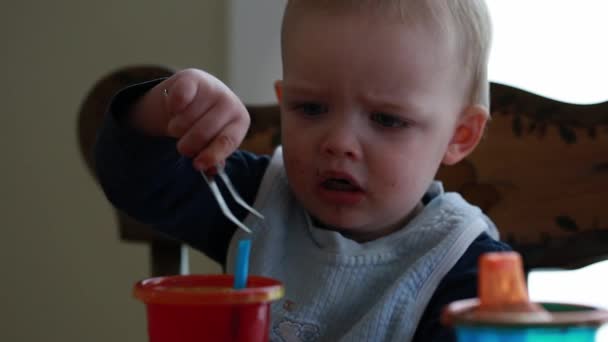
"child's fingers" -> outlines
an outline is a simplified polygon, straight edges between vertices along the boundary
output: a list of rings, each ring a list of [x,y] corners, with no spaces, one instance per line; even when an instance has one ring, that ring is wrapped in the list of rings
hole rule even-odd
[[[192,125],[191,125],[179,139],[176,146],[179,153],[189,157],[193,157],[206,147],[211,142],[214,137],[218,135],[231,119],[229,115],[216,115],[212,112],[202,116]]]
[[[219,173],[219,170],[223,168],[225,163],[226,162],[221,162],[213,166],[205,169],[203,168],[195,168],[200,171],[204,171],[205,173],[208,177],[212,177]]]
[[[198,116],[197,120],[187,128],[186,132],[180,137],[176,147],[181,154],[192,157],[198,154],[210,144],[211,140],[217,136],[231,124],[243,125],[247,129],[250,121],[249,116],[245,108],[236,97],[225,96],[221,101],[217,103],[206,112]],[[244,136],[244,133],[242,137],[234,137],[240,142]]]
[[[165,107],[168,113],[172,115],[184,111],[192,102],[195,99],[199,89],[198,83],[196,79],[187,75],[179,74],[173,79],[166,80],[167,83],[163,89],[163,93],[165,100]]]
[[[168,124],[168,131],[170,135],[179,138],[186,134],[186,132],[190,130],[200,118],[213,111],[214,106],[217,106],[219,101],[221,100],[221,96],[209,90],[209,87],[199,83],[197,87],[197,91],[193,98],[191,99],[189,104],[180,111],[174,112]]]
[[[219,164],[221,165],[238,147],[242,141],[248,127],[247,125],[231,123],[217,136],[213,139],[211,143],[194,158],[193,163],[194,167],[198,170],[207,170],[214,167]]]
[[[171,136],[178,138],[177,148],[180,154],[194,158],[198,168],[206,170],[221,162],[236,149],[243,139],[249,126],[250,119],[245,107],[235,94],[220,81],[211,75],[198,70],[189,69],[180,72],[166,81],[165,103],[168,115],[167,128],[167,133]]]

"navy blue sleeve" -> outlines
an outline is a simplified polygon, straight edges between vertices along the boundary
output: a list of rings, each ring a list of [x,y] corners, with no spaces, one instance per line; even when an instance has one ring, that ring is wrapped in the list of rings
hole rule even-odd
[[[488,252],[505,251],[509,251],[512,249],[506,244],[495,240],[485,233],[482,233],[469,247],[465,253],[443,279],[432,297],[418,325],[413,341],[418,342],[432,342],[430,341],[443,342],[456,341],[456,337],[454,333],[453,329],[443,326],[440,322],[441,311],[451,302],[462,299],[477,297],[477,286],[478,260],[481,254]]]
[[[152,81],[126,88],[118,93],[112,100],[95,145],[95,165],[98,178],[104,192],[111,203],[118,209],[139,221],[151,225],[168,236],[186,243],[224,265],[229,242],[236,228],[222,214],[206,183],[192,165],[191,159],[179,155],[176,149],[176,140],[172,138],[145,136],[125,123],[124,117],[133,103],[148,90],[160,81]],[[269,161],[269,156],[259,156],[243,151],[237,151],[226,160],[226,172],[245,201],[252,204]],[[232,200],[221,181],[217,181],[227,203],[239,219],[243,219],[247,212]]]

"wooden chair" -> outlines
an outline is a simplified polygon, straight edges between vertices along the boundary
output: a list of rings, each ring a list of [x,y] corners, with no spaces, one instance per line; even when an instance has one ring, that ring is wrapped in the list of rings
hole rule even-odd
[[[77,124],[79,143],[82,156],[92,175],[96,178],[94,168],[93,147],[95,142],[97,131],[101,126],[106,109],[113,95],[119,90],[129,85],[146,81],[170,76],[175,71],[169,67],[150,65],[130,66],[118,69],[106,75],[95,82],[81,105]],[[150,271],[152,276],[179,274],[182,263],[182,250],[181,243],[156,233],[153,229],[133,219],[122,212],[115,210],[119,236],[122,241],[145,243],[149,244],[150,248],[151,269]]]
[[[448,191],[458,191],[469,201],[479,206],[492,218],[499,228],[502,238],[523,256],[526,269],[539,268],[573,268],[582,266],[608,257],[608,102],[591,105],[579,105],[560,102],[509,86],[493,83],[491,87],[492,118],[485,137],[476,151],[462,162],[454,166],[440,168],[438,176]],[[172,69],[156,66],[133,66],[115,71],[97,81],[81,107],[79,119],[79,134],[84,160],[92,169],[91,146],[111,95],[126,85],[171,74]],[[179,243],[153,233],[153,230],[117,211],[120,238],[127,241],[145,242],[151,245],[152,275],[173,274],[178,272],[180,261]],[[252,119],[252,126],[241,148],[258,153],[271,153],[275,146],[280,143],[279,112],[277,105],[248,106]]]
[[[580,105],[561,102],[505,85],[494,83],[490,87],[492,120],[489,125],[485,138],[471,156],[459,164],[441,169],[437,177],[444,181],[447,189],[460,192],[464,197],[487,213],[497,225],[503,239],[523,256],[526,269],[539,268],[575,268],[608,258],[608,163],[608,102],[591,105]]]

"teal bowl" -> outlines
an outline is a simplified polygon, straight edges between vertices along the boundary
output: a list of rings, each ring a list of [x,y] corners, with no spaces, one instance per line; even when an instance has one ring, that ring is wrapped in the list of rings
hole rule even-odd
[[[595,342],[597,331],[603,324],[608,323],[608,311],[594,307],[576,304],[556,303],[537,303],[547,311],[547,313],[482,313],[475,311],[479,303],[477,299],[469,299],[452,303],[444,310],[442,318],[443,323],[454,327],[458,342],[535,342],[539,341],[548,342]]]

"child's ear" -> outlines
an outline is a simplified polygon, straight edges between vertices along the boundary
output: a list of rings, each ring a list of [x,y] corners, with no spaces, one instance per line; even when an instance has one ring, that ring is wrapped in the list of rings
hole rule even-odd
[[[282,80],[278,80],[274,82],[274,86],[275,92],[277,99],[278,103],[280,104],[282,97]]]
[[[475,105],[467,107],[458,122],[454,132],[454,134],[443,158],[442,163],[447,165],[451,165],[455,164],[463,159],[473,151],[478,144],[483,134],[489,115],[487,108],[480,105]]]

